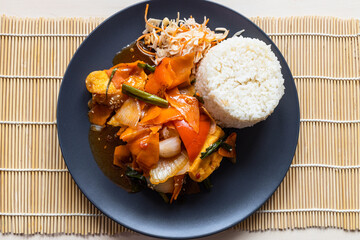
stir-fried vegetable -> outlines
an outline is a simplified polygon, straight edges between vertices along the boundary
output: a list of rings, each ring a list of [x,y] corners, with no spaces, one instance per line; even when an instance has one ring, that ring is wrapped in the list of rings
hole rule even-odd
[[[128,126],[134,128],[136,127],[139,121],[141,112],[140,105],[137,99],[132,98],[128,98],[124,103],[119,110],[117,110],[115,115],[111,118],[108,124],[114,126]]]
[[[192,128],[197,134],[199,131],[199,122],[200,116],[199,103],[196,98],[183,94],[179,94],[179,93],[176,88],[174,88],[166,94],[166,97],[171,106],[177,109],[182,115],[187,122]]]
[[[128,82],[130,79],[130,83],[133,78],[138,78],[144,84],[147,77],[147,76],[142,68],[141,68],[137,65],[144,62],[138,61],[135,62],[131,63],[121,63],[107,70],[106,71],[106,72],[110,79],[111,77],[111,81],[117,89],[120,89],[122,84],[126,83],[135,87],[137,86],[134,86]],[[115,71],[113,70],[116,69]]]
[[[194,54],[188,54],[188,55],[171,58],[164,58],[161,63],[157,66],[155,71],[153,75],[150,75],[145,87],[145,90],[150,93],[162,96],[166,89],[171,89],[180,85],[184,83],[190,84],[190,76],[192,68],[194,67],[193,62]]]
[[[151,184],[151,181],[150,183],[151,185],[154,189],[155,190],[162,193],[173,193],[174,189],[174,178],[169,178],[168,180],[162,183],[156,184]],[[149,184],[149,181],[148,182]]]
[[[122,87],[122,92],[127,95],[138,99],[145,102],[162,107],[167,107],[168,105],[168,101],[164,99],[159,97],[140,90],[138,89],[125,84],[123,84]]]
[[[140,122],[140,124],[145,125],[161,125],[169,122],[170,121],[180,120],[183,119],[181,113],[174,108],[170,106],[167,108],[160,108],[156,106],[155,106],[151,108],[150,108],[144,117]]]
[[[110,117],[113,110],[103,105],[97,104],[93,106],[88,113],[89,119],[89,121],[93,124],[101,126],[104,126],[108,118]]]
[[[176,173],[180,171],[187,163],[188,161],[188,157],[186,153],[182,152],[179,155],[173,158],[169,159],[160,159],[156,167],[150,170],[150,182],[153,184],[158,184],[166,181],[170,178],[176,175]]]
[[[199,188],[198,181],[208,190],[212,185],[208,177],[220,164],[224,156],[234,160],[236,156],[235,151],[236,133],[231,134],[225,141],[224,133],[204,107],[204,100],[196,93],[194,84],[195,80],[194,75],[198,62],[211,46],[224,39],[229,32],[225,29],[221,29],[222,33],[218,34],[210,30],[207,26],[208,19],[204,19],[204,23],[198,25],[192,17],[184,20],[147,20],[147,6],[145,15],[146,29],[143,36],[138,39],[137,45],[141,51],[154,57],[155,66],[150,66],[150,59],[138,58],[144,60],[127,63],[122,62],[108,69],[90,73],[86,79],[86,87],[93,96],[89,104],[89,118],[91,123],[100,126],[99,132],[106,124],[116,128],[114,132],[118,131],[115,136],[117,146],[114,146],[113,164],[125,172],[125,178],[136,190],[147,186],[159,192],[165,201],[172,203],[183,193],[184,186],[195,186],[197,192]],[[144,39],[144,46],[138,43]],[[115,139],[113,134],[108,139]],[[147,46],[151,51],[142,47]]]
[[[205,54],[211,47],[225,39],[229,32],[226,28],[216,28],[221,33],[216,33],[207,27],[208,20],[205,16],[203,24],[196,23],[195,19],[191,17],[187,19],[181,20],[179,18],[171,20],[165,17],[163,21],[155,19],[147,19],[148,6],[147,4],[145,11],[145,16],[146,28],[143,35],[137,39],[137,46],[146,54],[154,57],[155,64],[159,64],[165,57],[169,57],[185,55],[191,53],[195,54],[194,63],[198,63]],[[140,40],[144,40],[145,45],[155,50],[155,52],[150,52],[142,47],[139,43]]]
[[[223,143],[224,139],[222,138],[220,138],[220,139],[208,147],[205,152],[201,152],[201,154],[200,158],[203,159],[207,157],[216,152],[222,143]]]
[[[221,156],[229,158],[231,161],[231,162],[235,163],[236,161],[236,152],[235,148],[237,135],[234,131],[233,133],[231,133],[223,143],[219,149],[218,152]]]
[[[185,174],[182,175],[174,176],[174,189],[170,202],[171,203],[175,200],[176,200],[181,191],[184,181]]]
[[[148,134],[143,137],[135,140],[131,142],[128,142],[129,149],[131,153],[131,154],[135,156],[135,160],[138,165],[142,169],[147,173],[148,172],[155,167],[159,160],[159,134],[157,133],[154,134],[152,133]]]
[[[132,183],[134,192],[135,191],[138,191],[146,187],[147,184],[146,179],[141,173],[137,171],[130,167],[127,167],[126,170],[125,176],[129,178]]]
[[[177,138],[176,136],[160,141],[159,144],[159,156],[162,158],[169,158],[173,157],[177,155],[181,152],[181,141],[178,136]]]
[[[190,162],[193,162],[195,159],[199,154],[207,138],[209,132],[210,126],[210,119],[205,115],[201,115],[200,117],[199,126],[199,130],[197,133],[185,120],[175,121],[174,123],[177,130],[178,131],[187,151],[189,158]]]
[[[146,63],[144,63],[138,62],[138,67],[145,69],[146,69],[151,72],[154,72],[156,68]]]
[[[106,89],[106,95],[105,93],[106,97],[107,99],[108,94],[108,90],[111,82],[114,76],[114,75],[118,69],[116,68],[113,69],[108,82]]]
[[[193,181],[201,182],[205,179],[219,166],[222,159],[222,156],[215,151],[213,153],[202,159],[200,152],[198,155],[191,165],[189,169],[189,175]],[[201,150],[201,152],[205,152],[207,148],[216,142],[225,135],[221,128],[217,126],[215,132],[212,134],[209,133],[205,142]]]
[[[130,152],[126,146],[124,145],[120,145],[116,147],[114,153],[114,157],[113,164],[116,166],[120,167],[124,167],[125,165],[126,162],[127,164],[130,160],[130,156],[131,156]]]
[[[208,192],[213,186],[211,182],[209,177],[207,178],[201,182],[201,184]]]

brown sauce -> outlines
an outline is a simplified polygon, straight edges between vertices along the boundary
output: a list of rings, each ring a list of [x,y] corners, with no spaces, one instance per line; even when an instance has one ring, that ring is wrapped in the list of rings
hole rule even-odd
[[[115,55],[112,62],[114,66],[120,63],[128,63],[133,62],[139,60],[144,61],[144,62],[149,64],[152,65],[154,64],[152,60],[146,55],[141,52],[138,48],[135,41],[124,48]]]
[[[103,173],[111,180],[129,192],[136,192],[142,189],[138,185],[133,183],[125,175],[127,169],[118,167],[113,164],[113,159],[115,147],[121,144],[120,140],[116,134],[119,129],[118,127],[107,126],[99,130],[94,130],[92,126],[89,131],[89,142],[92,153],[96,162]],[[150,58],[142,53],[137,47],[135,42],[129,45],[116,54],[113,60],[113,65],[132,62],[140,60],[152,65],[154,64]],[[187,181],[185,182],[182,194],[192,194],[200,192],[199,185],[195,182],[191,181],[187,176]]]
[[[125,175],[126,169],[118,167],[113,164],[113,159],[114,151],[116,146],[120,145],[120,140],[116,134],[119,129],[118,127],[107,126],[99,131],[94,130],[91,126],[89,133],[89,144],[95,160],[100,168],[104,174],[114,182],[129,192],[135,192],[140,190],[138,186],[134,185]],[[133,62],[137,60],[140,60],[153,65],[152,60],[147,56],[142,53],[137,47],[135,42],[133,42],[116,54],[113,60],[113,65],[121,63],[126,63]]]
[[[89,133],[89,141],[91,150],[95,160],[99,167],[105,175],[109,178],[114,182],[129,192],[133,192],[135,191],[131,183],[127,177],[125,177],[125,169],[118,167],[113,164],[113,159],[114,151],[116,146],[120,145],[120,140],[116,134],[119,128],[108,126],[99,131],[95,130],[91,127]]]

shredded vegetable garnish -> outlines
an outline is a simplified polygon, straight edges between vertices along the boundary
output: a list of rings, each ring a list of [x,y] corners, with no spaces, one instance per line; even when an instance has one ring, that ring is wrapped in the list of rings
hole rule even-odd
[[[215,33],[215,31],[210,30],[207,26],[209,19],[205,17],[202,24],[197,23],[193,17],[187,18],[189,19],[180,20],[178,15],[177,19],[171,19],[165,18],[162,20],[150,18],[147,20],[148,6],[147,4],[145,11],[145,21],[146,25],[142,35],[137,40],[137,47],[145,54],[151,56],[156,65],[160,63],[162,59],[166,57],[181,56],[194,52],[195,54],[194,63],[199,62],[207,51],[213,46],[225,39],[230,31],[223,28],[215,28],[220,33]],[[152,52],[142,46],[138,41],[143,40],[146,47],[154,50],[156,52]]]

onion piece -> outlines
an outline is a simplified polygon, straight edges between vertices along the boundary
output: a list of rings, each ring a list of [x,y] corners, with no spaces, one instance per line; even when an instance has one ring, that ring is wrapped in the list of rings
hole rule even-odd
[[[167,193],[172,193],[174,189],[174,178],[172,177],[173,178],[169,178],[166,182],[157,184],[152,184],[153,189],[158,192]]]
[[[91,124],[91,127],[90,127],[92,131],[100,131],[105,127],[103,126],[97,125],[95,124]]]
[[[141,110],[140,105],[137,99],[132,98],[128,98],[121,107],[116,113],[110,120],[107,124],[114,126],[123,126],[123,125],[135,128],[139,121],[141,114]]]
[[[177,155],[181,152],[181,141],[179,137],[172,137],[167,139],[166,139],[159,142],[159,154],[161,158],[169,158],[173,157]]]
[[[179,155],[173,158],[167,159],[160,159],[156,167],[150,170],[150,182],[153,184],[157,184],[165,182],[170,178],[174,176],[186,165],[189,160],[187,155],[185,151],[182,151]]]
[[[187,173],[190,167],[189,160],[182,169],[177,172],[175,176],[182,175]]]

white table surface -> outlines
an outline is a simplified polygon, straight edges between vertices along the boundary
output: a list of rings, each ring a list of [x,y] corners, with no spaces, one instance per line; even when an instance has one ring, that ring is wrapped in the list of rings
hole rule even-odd
[[[270,1],[258,0],[252,0],[248,1],[242,0],[214,0],[214,1],[231,8],[239,12],[248,17],[267,16],[279,17],[316,15],[323,16],[335,16],[345,18],[360,18],[360,0],[274,0]],[[122,9],[141,1],[137,0],[50,0],[0,0],[0,15],[4,14],[9,16],[28,17],[107,17]],[[325,239],[329,240],[336,239],[360,239],[360,232],[345,231],[340,229],[325,229],[313,228],[302,230],[270,231],[260,232],[244,232],[229,230],[201,239],[208,240],[213,240],[217,239],[232,240],[244,239],[248,240],[269,239],[279,240],[298,239]],[[135,240],[146,239],[155,239],[138,234],[123,233],[112,237],[103,235],[99,236],[88,236],[84,237],[76,235],[40,235],[28,236],[7,234],[9,235],[0,235],[0,239],[18,239],[45,240],[49,239],[60,240],[94,240],[100,239],[105,240],[126,239]]]

